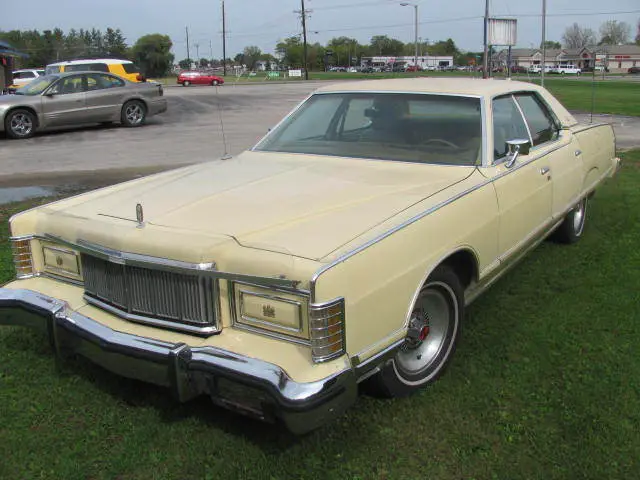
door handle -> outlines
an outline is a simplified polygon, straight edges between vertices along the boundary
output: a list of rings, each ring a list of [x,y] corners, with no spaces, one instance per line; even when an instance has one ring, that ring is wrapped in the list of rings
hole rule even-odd
[[[550,168],[548,167],[544,167],[540,169],[540,173],[541,175],[545,175],[549,173],[550,172]]]
[[[581,155],[582,153],[582,151],[578,149],[579,150],[575,150],[574,153],[574,155],[577,157]]]

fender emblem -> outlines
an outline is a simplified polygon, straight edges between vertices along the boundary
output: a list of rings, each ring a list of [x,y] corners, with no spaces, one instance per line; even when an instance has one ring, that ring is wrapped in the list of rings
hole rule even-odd
[[[138,227],[143,227],[144,221],[144,214],[142,205],[139,202],[136,206],[136,218],[138,223]]]

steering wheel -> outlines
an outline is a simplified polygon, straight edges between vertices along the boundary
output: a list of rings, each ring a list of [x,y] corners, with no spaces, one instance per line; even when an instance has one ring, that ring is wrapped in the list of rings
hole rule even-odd
[[[442,139],[438,138],[432,138],[422,142],[422,145],[427,145],[433,143],[438,143],[454,149],[459,149],[459,146],[447,140]]]

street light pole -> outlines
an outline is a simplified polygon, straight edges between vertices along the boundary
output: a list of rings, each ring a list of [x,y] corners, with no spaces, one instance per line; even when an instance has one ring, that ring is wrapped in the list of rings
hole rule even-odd
[[[418,64],[418,15],[418,10],[419,4],[413,4],[405,2],[399,4],[402,6],[410,6],[414,7],[414,42],[415,46],[414,55],[414,63],[417,72]]]

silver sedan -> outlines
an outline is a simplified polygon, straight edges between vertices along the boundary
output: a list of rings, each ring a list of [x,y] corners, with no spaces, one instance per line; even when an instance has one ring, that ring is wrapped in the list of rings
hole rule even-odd
[[[0,132],[4,130],[8,137],[18,139],[29,138],[38,130],[77,124],[105,123],[120,122],[123,126],[134,127],[142,125],[147,117],[167,111],[167,103],[163,95],[162,86],[156,83],[133,83],[111,74],[100,72],[75,72],[48,75],[40,77],[16,91],[14,95],[0,96]]]

